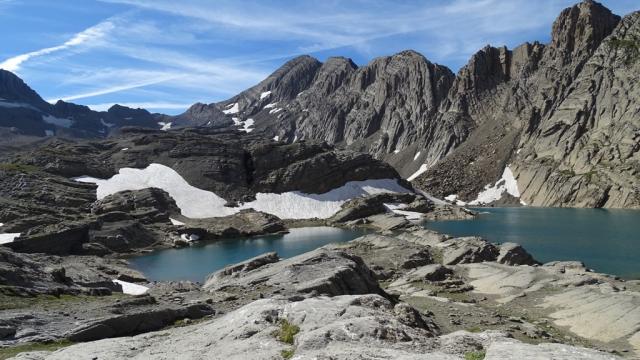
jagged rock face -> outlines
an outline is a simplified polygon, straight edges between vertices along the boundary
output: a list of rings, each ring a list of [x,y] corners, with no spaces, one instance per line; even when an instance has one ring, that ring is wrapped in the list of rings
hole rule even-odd
[[[366,66],[359,68],[349,59],[339,57],[331,58],[322,64],[316,60],[305,56],[291,60],[260,84],[232,98],[216,105],[229,117],[241,121],[252,119],[256,131],[285,142],[293,142],[300,139],[318,139],[372,154],[376,158],[388,160],[403,172],[414,171],[418,167],[410,163],[404,171],[401,160],[413,158],[418,149],[430,145],[429,149],[421,152],[425,162],[433,163],[453,149],[466,135],[466,126],[452,121],[435,121],[440,104],[445,99],[454,79],[453,73],[445,67],[430,62],[414,51],[406,51],[393,56],[378,58]],[[402,155],[397,152],[411,148]]]
[[[598,3],[586,1],[563,11],[554,24],[551,43],[547,46],[535,43],[523,45],[513,50],[485,48],[461,71],[454,87],[463,88],[462,96],[450,96],[451,102],[464,117],[469,117],[476,127],[467,140],[449,156],[416,180],[417,186],[440,196],[456,194],[465,201],[473,200],[485,185],[494,183],[508,164],[518,181],[522,201],[528,204],[542,206],[615,207],[640,207],[640,192],[638,188],[639,138],[637,73],[639,64],[625,64],[623,50],[611,51],[611,38],[628,39],[640,32],[640,13],[632,13],[622,20]],[[487,54],[493,54],[488,61]]]

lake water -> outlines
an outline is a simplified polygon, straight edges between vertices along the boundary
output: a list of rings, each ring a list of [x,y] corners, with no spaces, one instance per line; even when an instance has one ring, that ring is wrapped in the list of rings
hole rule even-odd
[[[349,241],[367,233],[363,230],[340,229],[329,227],[292,228],[290,233],[282,235],[274,235],[246,238],[225,239],[213,242],[197,243],[188,248],[159,250],[148,254],[128,259],[132,267],[142,272],[151,280],[161,281],[180,280],[187,280],[203,282],[207,275],[228,265],[240,262],[264,253],[274,251],[282,258],[287,258],[310,251],[330,243],[337,243]]]
[[[519,208],[485,208],[474,209],[483,213],[475,220],[428,222],[424,227],[455,236],[467,236],[476,235],[481,236],[493,242],[515,242],[524,246],[538,261],[545,262],[556,260],[578,260],[584,262],[588,267],[597,271],[616,275],[629,279],[640,279],[640,211],[632,210],[577,209],[557,208],[538,208],[523,207]]]

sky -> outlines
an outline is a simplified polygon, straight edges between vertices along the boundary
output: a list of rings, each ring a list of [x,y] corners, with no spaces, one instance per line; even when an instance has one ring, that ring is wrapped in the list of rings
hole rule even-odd
[[[477,50],[488,44],[512,48],[526,41],[549,42],[552,23],[562,9],[576,2],[569,0],[412,0],[397,1],[377,0],[324,0],[304,1],[282,0],[246,1],[211,0],[0,0],[0,68],[16,73],[48,102],[63,100],[89,106],[95,110],[105,110],[115,103],[170,114],[179,114],[195,102],[209,103],[224,100],[259,82],[289,59],[307,53],[322,61],[331,56],[351,57],[357,65],[364,65],[375,57],[391,55],[406,49],[416,50],[433,62],[445,65],[457,72]],[[637,0],[608,0],[601,2],[616,14],[623,15],[640,8]]]

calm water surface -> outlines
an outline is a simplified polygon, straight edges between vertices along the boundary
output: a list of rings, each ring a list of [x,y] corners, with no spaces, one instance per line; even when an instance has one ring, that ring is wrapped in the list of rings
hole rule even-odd
[[[203,282],[207,275],[228,265],[240,262],[264,253],[274,251],[278,253],[281,258],[286,258],[301,254],[331,243],[337,243],[349,241],[367,233],[362,230],[341,229],[328,227],[293,228],[289,234],[265,236],[239,239],[227,239],[214,242],[197,244],[187,248],[159,250],[142,256],[134,257],[129,259],[132,267],[141,271],[151,280],[163,281],[176,280],[187,280]]]
[[[521,244],[538,260],[542,262],[557,260],[578,260],[584,262],[588,267],[600,272],[618,275],[624,278],[640,279],[640,211],[636,210],[572,209],[560,208],[486,208],[474,209],[483,213],[475,220],[428,222],[424,227],[455,236],[479,235],[493,242],[515,242]]]

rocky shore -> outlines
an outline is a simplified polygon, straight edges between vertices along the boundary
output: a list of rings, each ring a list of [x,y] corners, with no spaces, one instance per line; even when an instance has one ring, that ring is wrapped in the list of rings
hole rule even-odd
[[[33,343],[59,344],[60,350],[19,353],[16,358],[25,359],[217,358],[296,359],[329,358],[336,359],[373,358],[494,359],[532,358],[547,359],[597,359],[636,358],[640,353],[638,329],[640,322],[640,283],[593,272],[577,261],[540,264],[523,248],[511,243],[496,245],[476,237],[453,238],[408,223],[392,230],[383,230],[340,245],[330,245],[286,260],[273,253],[268,253],[212,273],[203,284],[187,282],[148,282],[143,275],[127,268],[123,260],[102,259],[101,263],[86,264],[80,256],[61,257],[19,254],[3,249],[3,261],[11,261],[21,269],[25,289],[54,289],[53,283],[67,282],[67,288],[54,295],[4,293],[0,317],[3,351],[37,348]],[[143,295],[123,295],[109,279],[116,273],[119,279],[149,287]],[[79,284],[90,286],[103,284],[90,292],[79,290]],[[2,269],[5,281],[9,270]]]

